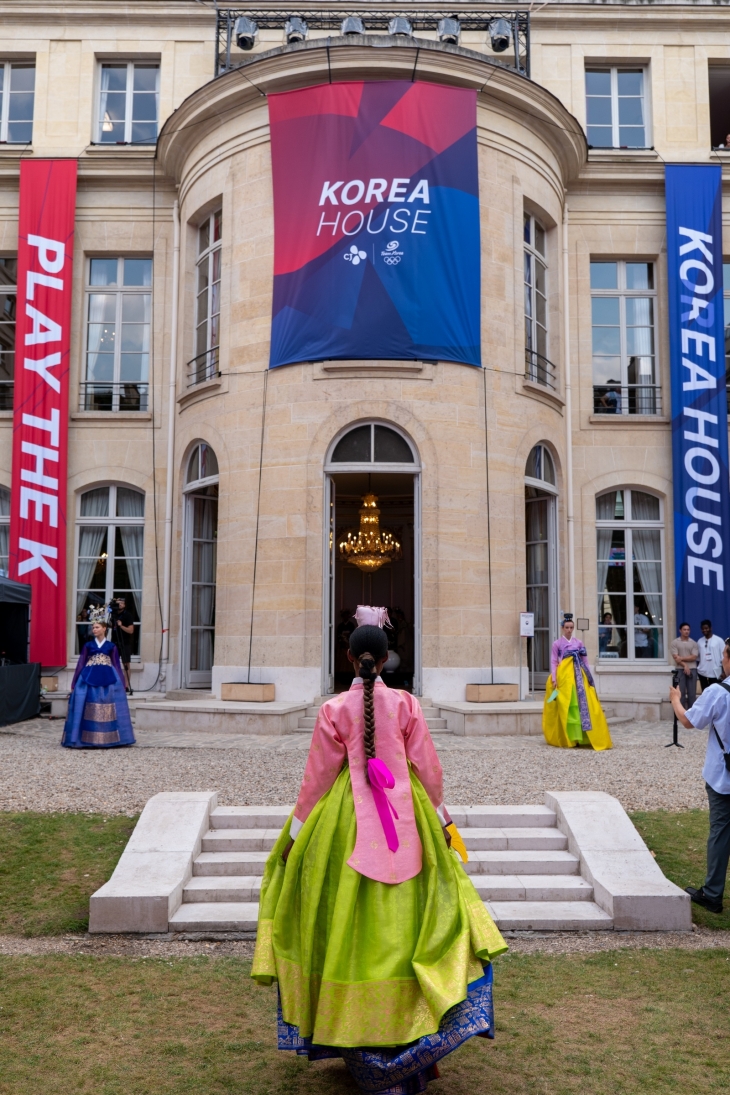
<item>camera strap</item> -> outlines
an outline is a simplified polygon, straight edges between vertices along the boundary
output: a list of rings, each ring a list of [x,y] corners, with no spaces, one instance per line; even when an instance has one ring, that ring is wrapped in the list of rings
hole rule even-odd
[[[730,772],[730,753],[726,752],[724,744],[718,732],[716,727],[713,722],[712,727],[723,755],[725,766],[727,771]],[[723,689],[730,693],[730,686],[729,686],[723,682],[718,682]]]

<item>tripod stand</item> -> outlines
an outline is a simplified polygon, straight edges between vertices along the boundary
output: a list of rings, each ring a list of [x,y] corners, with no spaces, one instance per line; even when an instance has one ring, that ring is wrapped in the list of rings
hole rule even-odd
[[[673,726],[673,734],[672,741],[665,746],[665,748],[673,747],[684,748],[684,747],[678,740],[678,719],[676,713],[674,713]],[[679,676],[677,671],[672,672],[672,681],[673,687],[679,687]]]

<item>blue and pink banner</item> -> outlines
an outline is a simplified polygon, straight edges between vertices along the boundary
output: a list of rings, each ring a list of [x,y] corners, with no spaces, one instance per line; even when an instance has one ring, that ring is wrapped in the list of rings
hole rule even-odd
[[[665,174],[671,371],[676,604],[677,622],[688,621],[693,638],[699,636],[701,619],[711,618],[714,632],[724,638],[730,633],[728,598],[730,591],[730,498],[723,298],[721,166],[667,165]]]
[[[480,250],[475,91],[422,83],[386,81],[327,84],[269,96],[275,215],[275,269],[270,366],[327,359],[441,359],[480,366]]]

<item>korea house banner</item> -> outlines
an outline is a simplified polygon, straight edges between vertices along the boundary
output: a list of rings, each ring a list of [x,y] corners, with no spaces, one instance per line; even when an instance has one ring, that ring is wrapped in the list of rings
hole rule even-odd
[[[674,543],[677,623],[689,621],[693,637],[699,635],[701,619],[711,618],[715,633],[723,637],[730,634],[728,550],[730,546],[730,483],[728,471],[728,443],[723,300],[721,166],[667,165],[665,173],[671,370],[674,509]]]
[[[51,668],[67,665],[66,593],[67,475],[67,433],[69,394],[69,357],[73,247],[77,170],[76,160],[22,160],[20,167],[18,274],[9,568],[11,578],[31,585],[31,659]]]
[[[270,366],[323,359],[437,359],[480,365],[480,249],[475,91],[407,81],[333,83],[269,96],[275,219],[275,271]]]

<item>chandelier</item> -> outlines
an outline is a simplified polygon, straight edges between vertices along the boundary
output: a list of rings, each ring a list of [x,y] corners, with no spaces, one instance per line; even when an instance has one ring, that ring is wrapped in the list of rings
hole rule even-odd
[[[400,544],[389,531],[380,527],[380,510],[377,505],[378,499],[375,494],[369,493],[362,498],[363,506],[359,509],[360,525],[358,530],[352,529],[348,530],[345,537],[338,545],[341,558],[352,563],[364,572],[374,572],[387,563],[396,561],[402,558],[402,550]]]

